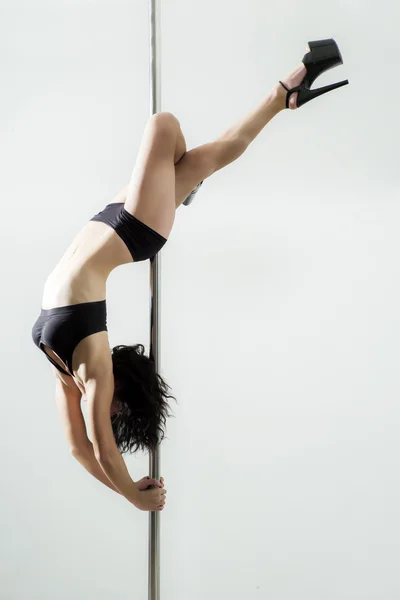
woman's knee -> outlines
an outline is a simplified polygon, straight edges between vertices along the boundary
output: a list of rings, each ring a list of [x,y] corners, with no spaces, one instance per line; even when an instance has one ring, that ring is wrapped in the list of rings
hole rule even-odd
[[[155,113],[148,121],[148,126],[152,132],[153,135],[164,138],[169,137],[176,139],[178,133],[180,129],[180,124],[178,120],[172,113],[166,112]]]

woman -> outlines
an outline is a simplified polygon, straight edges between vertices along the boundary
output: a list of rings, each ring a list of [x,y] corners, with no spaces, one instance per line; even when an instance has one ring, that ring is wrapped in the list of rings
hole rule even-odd
[[[93,475],[106,485],[121,494],[140,510],[163,510],[166,496],[163,478],[158,481],[145,478],[135,483],[130,477],[121,453],[141,449],[151,451],[164,436],[164,429],[168,412],[169,387],[155,371],[154,363],[144,355],[143,345],[109,347],[106,320],[106,281],[112,270],[122,264],[150,259],[164,246],[172,229],[176,209],[183,203],[189,205],[202,181],[238,158],[273,117],[286,108],[293,110],[319,95],[346,84],[348,80],[316,90],[309,89],[319,74],[343,63],[338,46],[333,39],[310,42],[303,60],[284,80],[279,82],[256,109],[215,141],[186,152],[186,145],[178,120],[170,113],[160,113],[153,116],[147,124],[136,164],[129,185],[123,190],[81,230],[45,283],[40,316],[33,327],[32,334],[35,344],[44,352],[51,363],[56,379],[56,400],[72,455]],[[88,422],[93,442],[89,441],[80,405],[82,395],[87,400]]]

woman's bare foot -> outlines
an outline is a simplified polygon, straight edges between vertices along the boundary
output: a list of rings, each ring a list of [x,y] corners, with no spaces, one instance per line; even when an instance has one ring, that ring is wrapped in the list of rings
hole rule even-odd
[[[294,70],[283,79],[281,81],[290,89],[291,89],[301,84],[305,76],[307,71],[305,66],[302,61]],[[296,107],[298,92],[291,94],[289,101],[289,107],[292,111],[298,107]],[[284,104],[284,107],[286,107],[286,98],[287,92],[280,83],[278,86],[280,88]],[[310,51],[310,49],[307,45],[306,53]]]

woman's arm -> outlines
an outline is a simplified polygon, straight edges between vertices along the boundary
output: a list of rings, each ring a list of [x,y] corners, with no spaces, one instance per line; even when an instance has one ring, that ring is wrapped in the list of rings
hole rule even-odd
[[[94,455],[99,467],[119,492],[133,504],[137,507],[139,491],[135,483],[131,478],[123,458],[116,445],[111,423],[110,409],[114,391],[114,380],[112,370],[103,367],[85,384],[85,393],[87,404],[88,422],[92,440]]]
[[[69,449],[71,455],[82,464],[87,471],[108,487],[119,493],[120,493],[107,478],[96,459],[92,444],[87,435],[85,422],[81,408],[81,401],[82,395],[75,385],[67,385],[56,375],[56,404],[59,412],[60,418]]]
[[[105,335],[102,339],[98,336],[85,361],[85,380],[84,385],[87,404],[88,422],[95,457],[104,473],[114,486],[128,501],[141,510],[151,511],[162,510],[165,503],[165,491],[161,483],[151,479],[148,485],[155,486],[148,490],[145,482],[141,486],[142,481],[135,483],[131,478],[125,463],[115,442],[111,421],[111,406],[115,388],[112,362],[108,343],[108,339]],[[102,336],[103,332],[97,335]]]
[[[92,443],[91,445],[84,449],[76,450],[71,452],[72,456],[93,476],[108,487],[119,494],[121,494],[111,482],[105,474],[103,470],[100,466],[95,456]]]

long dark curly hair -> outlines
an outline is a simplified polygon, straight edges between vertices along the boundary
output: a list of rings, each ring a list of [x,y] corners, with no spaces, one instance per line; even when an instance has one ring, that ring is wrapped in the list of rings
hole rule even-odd
[[[115,440],[121,454],[128,452],[133,453],[139,450],[151,452],[165,436],[166,418],[170,417],[168,399],[177,400],[167,392],[171,389],[156,371],[154,361],[148,357],[144,355],[144,346],[140,344],[130,346],[122,345],[115,346],[112,350],[113,371],[115,384],[114,398],[119,404],[119,412],[111,417],[111,422]]]

